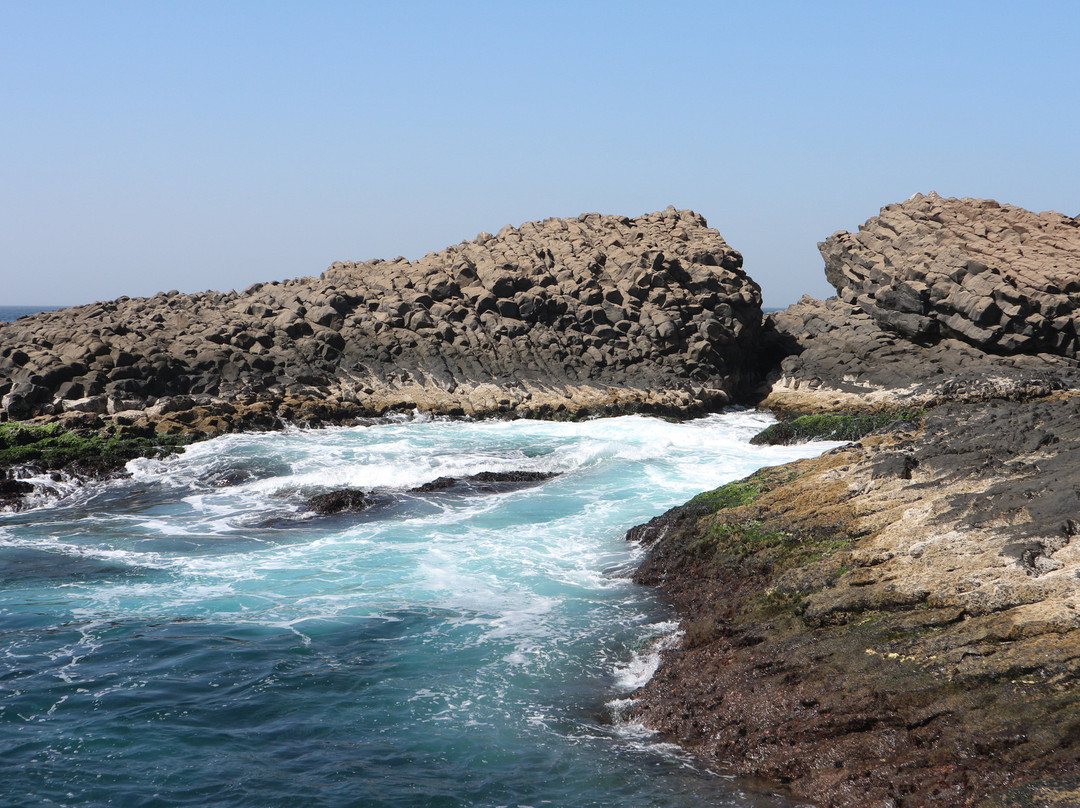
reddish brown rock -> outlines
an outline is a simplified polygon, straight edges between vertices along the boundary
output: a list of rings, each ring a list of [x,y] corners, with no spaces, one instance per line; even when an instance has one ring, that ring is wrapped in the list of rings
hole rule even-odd
[[[637,693],[636,716],[691,749],[741,774],[780,782],[821,808],[1077,805],[1080,798],[1080,554],[1077,481],[1080,477],[1080,397],[950,405],[817,458],[759,472],[746,481],[697,498],[630,534],[652,546],[635,579],[662,588],[682,614],[685,634],[679,647],[666,653],[656,677]]]

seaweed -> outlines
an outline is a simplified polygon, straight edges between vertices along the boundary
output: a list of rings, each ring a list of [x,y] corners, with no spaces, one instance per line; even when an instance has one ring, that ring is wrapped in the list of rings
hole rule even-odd
[[[159,435],[149,431],[115,426],[108,426],[96,429],[69,429],[58,423],[41,424],[8,423],[0,425],[0,467],[31,463],[51,470],[78,464],[101,468],[119,466],[132,458],[168,454],[195,440],[191,435]]]

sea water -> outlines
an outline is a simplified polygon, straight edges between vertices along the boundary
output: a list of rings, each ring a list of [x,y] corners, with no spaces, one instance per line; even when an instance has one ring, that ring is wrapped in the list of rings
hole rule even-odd
[[[65,490],[24,512],[0,514],[0,806],[543,806],[778,806],[782,799],[756,792],[620,718],[620,705],[650,676],[678,623],[657,593],[630,580],[640,550],[623,539],[626,530],[701,492],[765,466],[819,453],[826,446],[754,447],[747,440],[772,420],[745,410],[678,424],[637,416],[574,423],[424,420],[356,427],[226,436],[191,446],[178,457],[129,463],[130,477]],[[463,477],[485,471],[556,472],[543,483],[495,493],[462,487],[421,494],[408,491],[442,476]],[[365,513],[321,517],[304,509],[308,496],[341,487],[374,490],[377,504]]]
[[[35,313],[54,310],[61,307],[55,306],[14,306],[0,305],[0,322],[12,321],[22,316]]]

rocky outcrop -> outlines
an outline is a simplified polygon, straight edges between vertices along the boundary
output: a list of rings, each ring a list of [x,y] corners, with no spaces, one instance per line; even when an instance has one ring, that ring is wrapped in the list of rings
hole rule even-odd
[[[556,472],[517,471],[499,472],[486,471],[463,477],[442,477],[408,490],[406,494],[477,493],[491,494],[507,492],[539,484],[557,476]],[[343,513],[361,513],[377,505],[387,505],[394,501],[394,494],[386,491],[369,491],[358,489],[339,489],[314,495],[306,500],[303,510],[320,515],[331,515]]]
[[[373,505],[373,501],[364,491],[352,489],[341,489],[311,496],[305,503],[305,509],[320,515],[329,515],[341,513],[359,513],[368,509]]]
[[[242,292],[166,293],[42,313],[0,325],[0,404],[9,420],[45,413],[96,416],[132,425],[157,424],[162,430],[218,432],[230,428],[273,425],[278,419],[322,422],[409,408],[458,415],[528,414],[553,416],[624,410],[687,412],[727,404],[753,374],[761,320],[759,288],[741,271],[742,258],[697,213],[669,209],[633,219],[595,214],[510,226],[411,261],[337,262],[319,277],[255,284]]]
[[[703,495],[628,534],[651,546],[636,580],[661,587],[683,615],[681,645],[666,652],[655,678],[636,695],[635,717],[738,773],[780,782],[821,808],[1080,805],[1080,437],[1080,375],[1076,340],[1080,298],[1080,238],[1076,220],[1052,213],[1035,214],[987,200],[943,199],[933,194],[886,207],[856,233],[836,233],[819,246],[838,296],[822,302],[808,298],[769,317],[764,334],[780,364],[764,403],[785,416],[808,414],[778,431],[787,434],[892,420],[891,424],[814,459],[766,470]]]
[[[786,353],[774,374],[776,379],[761,404],[779,413],[906,407],[927,407],[950,401],[980,401],[999,398],[1021,399],[1065,389],[1080,389],[1080,364],[1075,359],[1048,353],[1001,355],[988,352],[954,337],[943,337],[927,344],[913,342],[894,332],[887,331],[865,311],[836,297],[823,301],[805,297],[787,309],[769,315],[767,325]]]
[[[820,245],[826,276],[843,300],[859,306],[885,328],[917,342],[933,341],[949,335],[996,354],[1051,353],[1073,357],[1077,354],[1077,309],[1080,302],[1080,279],[1077,275],[1077,257],[1080,253],[1080,221],[1055,212],[1038,213],[984,199],[945,199],[933,193],[926,195],[917,194],[904,203],[886,206],[855,233],[837,232]]]
[[[476,493],[500,493],[539,484],[558,476],[557,472],[520,471],[498,472],[486,471],[464,477],[441,477],[410,490],[409,493],[423,494],[446,491]]]
[[[1004,395],[1018,397],[1078,386],[1077,338],[1080,297],[1080,221],[1054,212],[1036,213],[990,200],[942,198],[932,193],[887,206],[853,233],[837,232],[820,244],[827,277],[839,294],[827,301],[804,300],[771,317],[770,327],[784,359],[766,405],[786,409],[820,409],[892,405],[928,405],[953,400],[980,400]]]
[[[653,546],[635,579],[663,587],[684,616],[682,647],[667,653],[657,674],[637,695],[636,717],[740,773],[782,782],[820,806],[1075,805],[1080,798],[1080,500],[1080,395],[1033,401],[948,405],[815,459],[774,468],[700,497],[631,533]]]

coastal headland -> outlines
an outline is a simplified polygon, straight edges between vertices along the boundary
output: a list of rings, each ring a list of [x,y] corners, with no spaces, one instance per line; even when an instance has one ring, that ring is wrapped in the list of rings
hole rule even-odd
[[[944,199],[931,192],[885,208],[854,233],[837,232],[819,245],[836,298],[802,301],[763,317],[759,288],[743,270],[741,257],[696,213],[671,209],[631,219],[597,214],[510,226],[418,259],[336,263],[319,277],[257,284],[239,293],[163,294],[47,312],[0,325],[0,460],[8,465],[2,491],[18,497],[22,464],[65,469],[85,450],[114,461],[228,431],[339,423],[417,409],[443,415],[568,418],[631,412],[691,416],[733,404],[769,406],[783,421],[761,441],[837,437],[852,442],[813,459],[767,469],[698,497],[627,534],[649,547],[636,580],[662,588],[683,617],[680,645],[664,652],[658,674],[636,694],[635,717],[727,770],[775,783],[818,806],[1021,806],[1080,805],[1080,532],[1080,221],[1055,213],[1035,213],[988,200]]]
[[[671,209],[633,219],[596,214],[526,223],[449,247],[412,262],[401,259],[335,263],[320,276],[256,284],[241,292],[163,293],[147,299],[121,299],[23,317],[0,328],[0,406],[11,420],[49,414],[78,423],[81,412],[123,425],[153,426],[155,431],[216,433],[241,428],[268,428],[286,423],[325,423],[416,409],[445,415],[571,417],[629,410],[676,414],[712,411],[744,396],[762,326],[760,288],[742,271],[742,258],[696,213]]]

